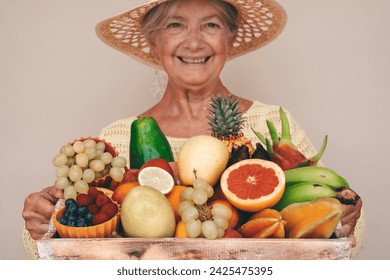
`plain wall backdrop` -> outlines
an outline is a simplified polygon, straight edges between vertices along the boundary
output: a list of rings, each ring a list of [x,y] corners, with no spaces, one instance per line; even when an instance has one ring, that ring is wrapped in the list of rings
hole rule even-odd
[[[118,119],[141,113],[157,101],[150,92],[154,70],[103,44],[95,34],[95,25],[101,20],[120,13],[137,4],[142,4],[145,0],[66,0],[0,0],[0,62],[1,128],[0,184],[1,192],[0,213],[2,228],[0,232],[0,259],[25,259],[22,243],[22,230],[24,222],[21,215],[24,199],[28,194],[53,184],[56,175],[51,160],[62,145],[76,138],[87,136],[97,136],[101,128]],[[390,259],[390,225],[388,215],[390,211],[389,161],[390,155],[387,142],[390,137],[388,108],[390,103],[389,93],[390,85],[390,0],[279,0],[288,12],[287,26],[278,39],[261,49],[227,63],[221,79],[235,93],[244,97],[287,107],[318,149],[324,136],[328,134],[328,145],[323,158],[324,164],[336,170],[348,180],[352,188],[363,197],[366,216],[366,226],[364,246],[360,259]]]

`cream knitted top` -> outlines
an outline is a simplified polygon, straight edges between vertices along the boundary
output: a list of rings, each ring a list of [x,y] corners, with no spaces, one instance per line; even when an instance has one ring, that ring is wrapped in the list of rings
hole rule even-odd
[[[243,129],[244,135],[254,144],[260,142],[253,132],[251,128],[259,131],[269,139],[270,137],[266,123],[266,120],[271,120],[279,133],[281,130],[281,125],[279,113],[279,106],[263,104],[255,101],[244,115],[246,119]],[[118,120],[104,128],[103,128],[99,137],[104,139],[116,148],[120,155],[125,156],[129,163],[130,125],[137,117],[129,117],[131,118]],[[285,111],[290,123],[290,128],[292,137],[292,141],[297,148],[307,157],[313,156],[317,152],[312,144],[298,124],[291,116],[289,112]],[[37,251],[36,242],[32,239],[27,230],[25,230],[23,240],[26,254],[29,259],[37,259]],[[363,212],[362,216],[359,220],[355,230],[355,234],[357,241],[357,245],[353,250],[353,257],[356,257],[362,246],[364,223]],[[177,138],[167,137],[172,149],[175,159],[180,148],[188,138]],[[53,232],[53,224],[49,237]]]

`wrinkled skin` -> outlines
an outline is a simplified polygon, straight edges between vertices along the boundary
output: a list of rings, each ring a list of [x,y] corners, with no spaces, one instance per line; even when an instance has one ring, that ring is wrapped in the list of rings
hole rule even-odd
[[[48,232],[50,219],[54,211],[54,207],[56,202],[63,197],[63,191],[57,188],[53,187],[47,187],[39,192],[33,193],[28,196],[25,200],[22,215],[25,221],[26,228],[30,233],[31,237],[36,240],[41,238]]]
[[[342,229],[344,234],[347,236],[351,243],[352,247],[356,247],[356,240],[354,234],[355,227],[358,219],[360,218],[362,206],[363,204],[362,199],[359,199],[356,205],[344,205],[344,213],[342,218],[341,219]]]

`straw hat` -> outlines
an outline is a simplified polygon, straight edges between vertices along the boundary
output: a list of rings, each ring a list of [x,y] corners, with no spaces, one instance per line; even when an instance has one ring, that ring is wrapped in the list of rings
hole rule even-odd
[[[238,31],[228,58],[230,59],[254,50],[261,47],[275,39],[281,32],[285,25],[287,17],[285,12],[281,5],[272,0],[224,0],[234,6],[238,11]],[[141,5],[121,14],[102,21],[96,27],[96,31],[99,38],[108,45],[148,65],[155,67],[160,68],[158,63],[150,53],[147,41],[141,30],[141,23],[144,15],[154,7],[169,0],[148,0],[148,3]]]

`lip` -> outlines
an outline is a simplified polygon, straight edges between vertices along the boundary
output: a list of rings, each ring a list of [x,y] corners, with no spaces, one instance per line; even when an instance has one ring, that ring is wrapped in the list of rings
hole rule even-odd
[[[189,57],[177,56],[177,57],[180,61],[185,63],[188,64],[202,64],[207,62],[211,57],[212,56],[206,56],[201,58],[193,57]]]

